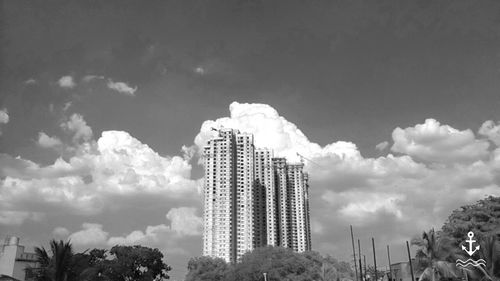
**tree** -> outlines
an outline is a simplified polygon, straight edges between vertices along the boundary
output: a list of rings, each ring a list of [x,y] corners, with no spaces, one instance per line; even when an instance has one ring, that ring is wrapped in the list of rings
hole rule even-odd
[[[42,281],[69,281],[76,280],[77,274],[74,270],[74,263],[72,246],[69,241],[67,242],[51,240],[50,243],[50,255],[44,247],[35,247],[35,252],[37,259],[38,267],[31,269],[32,273],[34,276],[35,280]]]
[[[318,254],[311,252],[299,254],[285,248],[268,246],[266,247],[258,248],[251,252],[246,253],[242,258],[240,263],[235,264],[228,273],[225,280],[239,280],[243,281],[264,280],[263,273],[267,273],[267,281],[288,280],[298,281],[305,280],[321,280],[320,272],[321,264]]]
[[[434,281],[443,278],[457,278],[457,271],[455,265],[455,261],[454,257],[455,247],[452,246],[451,240],[446,237],[439,237],[435,232],[433,228],[429,231],[423,233],[421,238],[417,238],[412,240],[411,244],[419,247],[416,253],[417,268],[423,271],[419,278],[420,281],[425,280],[430,280]]]
[[[347,279],[353,280],[355,275],[349,263],[344,261],[339,261],[333,257],[329,256],[324,257],[322,261],[323,263],[321,271],[322,278],[321,280],[327,281],[331,281]]]
[[[37,256],[37,267],[28,269],[36,281],[133,281],[156,281],[169,279],[168,272],[172,268],[163,262],[163,255],[159,250],[141,246],[115,246],[109,251],[102,249],[94,249],[89,252],[78,253],[74,254],[70,242],[57,241],[53,240],[50,243],[51,253],[49,254],[45,248],[41,247],[34,248]]]
[[[191,258],[188,264],[188,272],[185,279],[187,281],[223,281],[228,270],[228,266],[226,262],[222,259],[218,258],[213,258],[204,256],[200,257]]]
[[[375,270],[374,266],[369,265],[364,273],[367,279],[369,276],[370,280],[375,280]],[[386,274],[384,272],[377,269],[377,278],[384,278],[382,277]]]
[[[442,229],[443,234],[453,239],[454,244],[457,245],[466,238],[469,231],[473,231],[477,239],[481,239],[484,237],[492,235],[498,235],[500,232],[500,197],[490,196],[482,200],[481,200],[474,204],[461,207],[453,211],[443,226]]]
[[[488,237],[484,237],[480,243],[480,249],[478,253],[479,257],[485,261],[486,267],[482,272],[487,280],[492,280],[496,280],[494,281],[500,280],[500,243],[495,235],[491,235]]]
[[[91,272],[87,271],[89,280],[129,281],[153,281],[169,279],[168,272],[172,268],[163,262],[163,255],[158,249],[154,249],[137,245],[133,246],[123,246],[119,245],[113,247],[109,252],[110,256],[107,255],[105,250],[93,250],[90,255],[89,265],[95,269]]]
[[[186,281],[203,281],[207,280],[226,281],[247,281],[264,280],[264,272],[268,281],[312,281],[338,281],[348,279],[353,279],[354,273],[347,262],[340,262],[331,256],[323,257],[319,253],[312,251],[298,253],[286,248],[268,246],[266,247],[258,248],[243,255],[240,262],[233,264],[227,264],[224,260],[210,257],[204,257],[192,258],[188,264],[188,273],[186,276]]]
[[[108,269],[109,263],[106,259],[106,250],[100,249],[93,249],[87,254],[86,252],[82,253],[75,254],[75,271],[78,272],[79,280],[82,281],[106,281],[111,280],[111,276],[108,275]]]

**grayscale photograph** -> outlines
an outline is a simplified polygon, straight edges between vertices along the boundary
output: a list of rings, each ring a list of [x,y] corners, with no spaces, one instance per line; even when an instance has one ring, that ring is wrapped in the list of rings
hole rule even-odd
[[[141,0],[0,0],[0,281],[496,281],[500,281],[500,1],[492,0]]]

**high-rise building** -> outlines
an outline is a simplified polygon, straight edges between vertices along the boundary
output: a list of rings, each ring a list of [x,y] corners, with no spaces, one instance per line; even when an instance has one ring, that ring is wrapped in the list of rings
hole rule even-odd
[[[236,199],[236,183],[236,144],[235,133],[231,130],[220,130],[218,138],[210,140],[204,150],[204,165],[205,171],[204,194],[205,207],[204,212],[203,255],[219,257],[231,262],[236,256],[235,238],[236,234],[236,211],[235,207]]]
[[[277,229],[277,220],[275,206],[276,208],[275,200],[271,200],[275,198],[274,179],[274,175],[272,169],[272,151],[267,149],[256,149],[254,155],[254,199],[255,225],[254,234],[255,242],[254,247],[259,247],[263,245],[277,245],[276,237]]]
[[[254,209],[256,200],[253,187],[254,181],[254,150],[253,135],[249,134],[236,132],[236,163],[235,167],[236,175],[236,182],[234,195],[236,199],[235,209],[236,223],[235,221],[236,237],[236,259],[238,260],[245,253],[252,250],[256,245],[254,240],[255,236],[255,228],[256,214],[259,214]]]
[[[287,183],[287,166],[285,158],[272,158],[273,166],[273,172],[275,176],[275,182],[276,196],[275,200],[277,205],[276,209],[278,214],[278,230],[277,235],[278,245],[286,248],[290,248],[290,238],[291,228],[290,213],[289,186]]]
[[[268,149],[263,148],[255,150],[255,189],[258,199],[256,203],[257,209],[259,211],[256,215],[258,223],[258,229],[256,234],[258,243],[257,247],[263,245],[277,246],[278,242],[277,238],[278,232],[278,218],[275,182],[272,159],[273,155],[272,151]]]
[[[228,262],[239,261],[242,255],[258,247],[269,245],[287,247],[299,252],[311,250],[308,193],[308,176],[303,171],[303,164],[288,164],[285,158],[274,158],[271,150],[264,148],[255,148],[252,134],[244,133],[231,129],[220,129],[217,137],[209,140],[203,151],[205,173],[204,192],[204,216],[203,255],[222,258]]]
[[[308,243],[307,239],[308,235],[307,226],[308,218],[308,213],[306,210],[306,184],[303,171],[303,164],[293,164],[291,165],[287,165],[287,176],[288,198],[290,206],[295,206],[288,209],[290,220],[290,229],[289,239],[290,243],[289,247],[296,251],[301,252],[308,250]]]

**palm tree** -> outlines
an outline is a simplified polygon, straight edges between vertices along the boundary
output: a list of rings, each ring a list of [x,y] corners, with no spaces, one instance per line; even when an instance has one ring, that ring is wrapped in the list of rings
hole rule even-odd
[[[493,280],[495,281],[500,280],[500,244],[497,237],[495,235],[491,235],[486,237],[481,241],[480,246],[479,257],[485,261],[486,265],[484,269],[480,268],[482,273],[483,273],[484,277],[483,279],[489,280]]]
[[[37,261],[38,267],[34,268],[35,278],[38,281],[70,281],[75,279],[72,271],[73,257],[73,253],[72,246],[69,241],[67,242],[51,240],[50,242],[51,256],[44,247],[35,247],[35,253],[37,257]]]
[[[416,254],[417,268],[423,270],[419,278],[420,281],[427,280],[435,281],[444,278],[456,278],[458,277],[453,254],[456,250],[451,247],[451,241],[444,237],[438,237],[433,228],[427,232],[424,231],[421,238],[413,239],[411,244],[419,247]]]

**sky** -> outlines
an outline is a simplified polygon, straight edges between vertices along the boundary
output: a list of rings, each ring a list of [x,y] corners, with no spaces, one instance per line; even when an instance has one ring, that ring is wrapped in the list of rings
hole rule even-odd
[[[275,154],[296,161],[297,151],[311,160],[305,166],[310,175],[312,249],[348,261],[352,249],[348,225],[353,225],[355,238],[359,238],[368,263],[372,263],[371,237],[375,238],[378,265],[386,266],[386,245],[391,245],[391,261],[405,261],[405,241],[433,227],[439,229],[453,210],[491,195],[500,196],[500,127],[498,109],[500,105],[500,2],[496,1],[258,1],[54,1],[6,1],[1,5],[0,98],[0,236],[17,235],[27,247],[46,245],[50,239],[70,239],[77,250],[121,244],[139,244],[162,249],[174,280],[183,280],[189,258],[201,255],[203,167],[199,164],[200,149],[213,134],[209,127],[226,126],[255,134],[256,146],[273,148]]]

